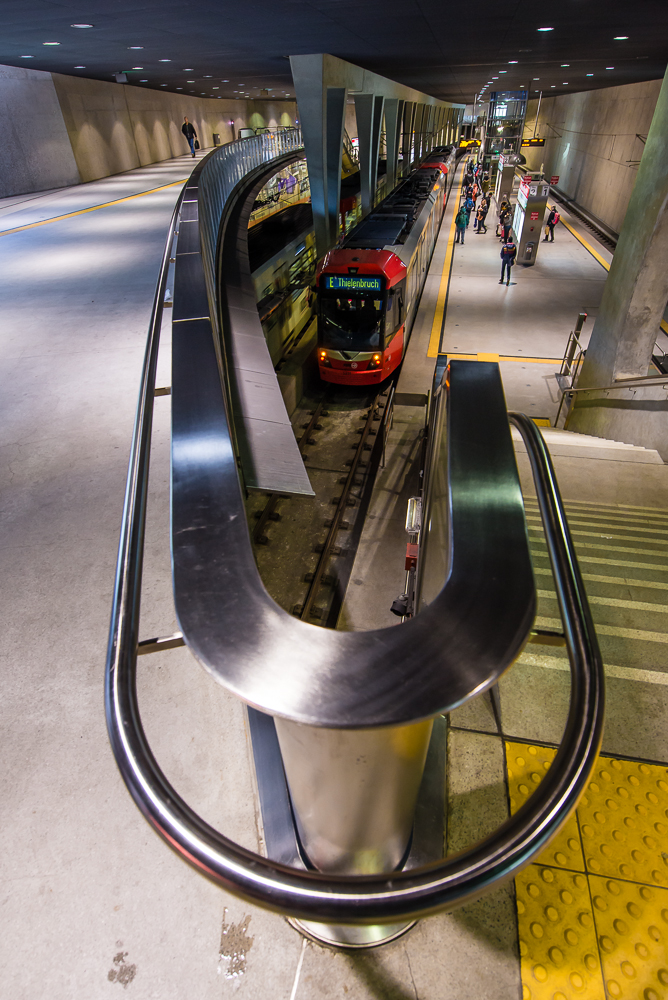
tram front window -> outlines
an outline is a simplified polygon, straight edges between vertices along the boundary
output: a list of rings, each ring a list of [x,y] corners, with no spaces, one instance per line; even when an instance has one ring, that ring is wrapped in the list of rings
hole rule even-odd
[[[358,352],[382,349],[383,300],[369,296],[339,297],[322,295],[320,306],[320,317],[321,321],[320,338],[321,345],[335,350],[352,351]]]

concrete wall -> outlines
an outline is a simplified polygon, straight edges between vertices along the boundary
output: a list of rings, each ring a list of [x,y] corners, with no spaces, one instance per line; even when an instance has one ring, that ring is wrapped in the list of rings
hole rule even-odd
[[[638,386],[626,389],[616,388],[606,393],[596,392],[584,393],[578,398],[577,407],[572,410],[566,423],[567,430],[589,434],[657,450],[664,462],[668,462],[668,401],[666,388],[660,385],[642,387]]]
[[[0,113],[3,123],[3,138],[0,144],[0,197],[79,183],[80,178],[61,112],[55,88],[50,74],[29,69],[0,66]]]
[[[9,125],[9,136],[0,146],[0,198],[93,180],[187,153],[188,146],[181,132],[184,115],[195,125],[202,148],[213,146],[213,133],[218,133],[223,144],[237,136],[239,128],[296,124],[297,111],[295,102],[248,101],[202,98],[77,77],[0,66],[0,106]]]
[[[616,233],[620,232],[644,147],[637,134],[647,136],[662,81],[657,80],[600,90],[543,98],[538,119],[537,136],[546,138],[546,146],[523,150],[529,169],[538,170],[543,162],[546,176],[559,175],[558,190],[579,204]],[[528,104],[525,135],[533,135],[538,101],[532,99]]]

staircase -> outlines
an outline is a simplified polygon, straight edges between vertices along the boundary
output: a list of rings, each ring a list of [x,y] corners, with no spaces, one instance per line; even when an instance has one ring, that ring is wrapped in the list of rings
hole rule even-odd
[[[603,752],[663,761],[668,740],[668,509],[634,505],[565,500],[565,507],[599,640],[606,673],[606,719]],[[512,671],[500,683],[506,733],[556,744],[561,740],[567,712],[570,688],[569,665],[565,647],[549,637],[535,635],[525,648]],[[616,476],[621,463],[664,464],[654,450],[569,432],[540,428],[553,457],[593,460],[578,463],[578,475],[593,482]],[[524,498],[538,597],[535,629],[561,633],[562,625],[537,501],[527,493]],[[524,449],[516,440],[518,453]]]
[[[553,428],[540,427],[541,431],[551,455],[559,457],[577,457],[608,460],[637,462],[645,464],[664,464],[657,451],[639,446],[579,433]],[[523,449],[522,440],[518,430],[512,427],[513,441]]]

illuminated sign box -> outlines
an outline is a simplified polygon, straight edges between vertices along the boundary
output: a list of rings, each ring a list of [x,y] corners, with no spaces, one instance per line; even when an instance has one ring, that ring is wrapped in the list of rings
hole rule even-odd
[[[348,276],[336,275],[326,275],[324,279],[324,286],[325,290],[341,291],[376,292],[380,293],[382,290],[382,278],[380,277],[361,275]]]
[[[522,140],[521,147],[541,147],[545,145],[545,138],[530,138]]]

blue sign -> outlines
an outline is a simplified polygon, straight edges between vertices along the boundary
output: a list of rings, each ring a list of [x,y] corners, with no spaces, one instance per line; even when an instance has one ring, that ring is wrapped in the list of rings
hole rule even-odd
[[[373,276],[361,275],[324,275],[324,288],[328,290],[355,292],[382,292],[382,278]]]

